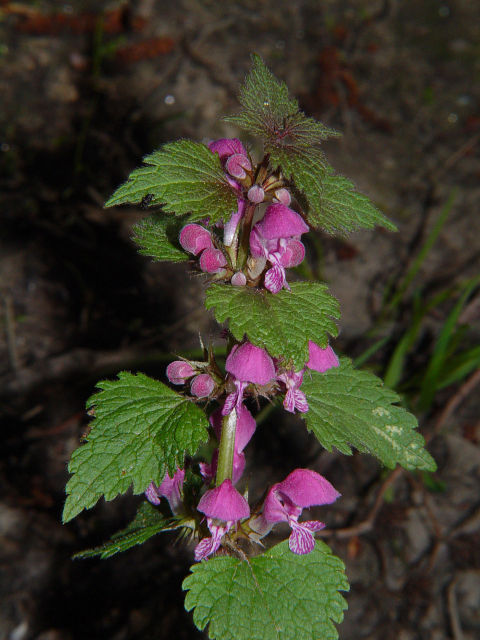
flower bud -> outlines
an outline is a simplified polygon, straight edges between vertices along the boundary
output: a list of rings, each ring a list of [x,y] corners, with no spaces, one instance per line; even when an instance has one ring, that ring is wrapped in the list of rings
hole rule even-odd
[[[244,179],[246,176],[246,171],[250,171],[252,169],[250,161],[246,155],[240,153],[236,153],[229,157],[226,162],[225,167],[228,172],[235,178],[240,179]]]
[[[209,247],[204,250],[200,257],[199,265],[201,270],[208,273],[218,273],[228,263],[222,251],[213,247]]]
[[[190,387],[191,393],[195,396],[199,398],[204,398],[209,396],[213,391],[215,387],[215,383],[209,374],[200,374],[193,379]]]
[[[189,362],[181,361],[172,361],[168,366],[166,372],[167,377],[171,383],[177,385],[181,385],[185,383],[185,380],[191,377],[195,374],[195,370]]]
[[[264,192],[263,188],[259,185],[255,184],[249,190],[247,196],[249,201],[255,204],[258,204],[264,201]]]
[[[291,201],[291,195],[289,191],[285,188],[280,188],[275,191],[275,197],[278,202],[288,207],[290,205]]]
[[[234,286],[245,286],[246,284],[246,277],[244,273],[242,272],[237,272],[232,276],[231,280],[231,284]]]
[[[188,224],[180,231],[179,241],[183,249],[196,256],[205,249],[213,247],[212,239],[209,232],[201,226],[196,224]]]

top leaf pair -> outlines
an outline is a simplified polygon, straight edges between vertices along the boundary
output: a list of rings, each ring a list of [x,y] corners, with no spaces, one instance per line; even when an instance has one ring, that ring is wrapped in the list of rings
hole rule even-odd
[[[296,100],[289,96],[287,86],[273,76],[260,57],[253,54],[253,66],[240,91],[239,100],[243,107],[241,114],[227,117],[227,121],[237,125],[248,133],[263,140],[265,154],[272,170],[279,170],[297,198],[301,212],[310,226],[331,233],[344,234],[359,228],[373,228],[376,224],[395,231],[395,226],[363,195],[357,192],[350,181],[336,174],[326,161],[320,146],[325,139],[340,134],[302,113]],[[181,216],[188,213],[190,221],[198,221],[208,217],[211,223],[228,220],[237,206],[237,194],[228,182],[217,154],[212,154],[206,145],[186,140],[181,140],[170,144],[144,158],[144,166],[132,172],[127,182],[119,187],[104,206],[109,207],[120,204],[146,202],[150,205],[162,205],[165,212]]]

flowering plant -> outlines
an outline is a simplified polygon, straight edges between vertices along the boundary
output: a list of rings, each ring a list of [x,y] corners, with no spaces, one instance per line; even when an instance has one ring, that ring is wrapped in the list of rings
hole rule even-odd
[[[213,348],[204,349],[204,360],[177,359],[168,364],[166,375],[172,387],[139,373],[121,372],[116,380],[99,382],[99,390],[88,402],[94,419],[85,443],[72,454],[64,515],[65,523],[103,497],[108,501],[133,486],[133,493],[146,495],[134,522],[102,547],[79,555],[107,557],[143,542],[162,531],[176,529],[192,544],[193,572],[184,580],[187,610],[193,610],[194,623],[215,639],[338,638],[334,623],[340,623],[347,604],[338,591],[349,590],[342,563],[314,534],[326,525],[303,517],[303,510],[331,504],[341,496],[328,480],[311,469],[295,469],[282,480],[264,488],[264,498],[250,505],[243,475],[246,463],[245,450],[258,426],[252,413],[263,402],[282,403],[285,410],[300,417],[323,446],[350,455],[353,447],[376,456],[387,467],[434,470],[435,463],[426,450],[414,417],[396,404],[400,398],[371,373],[355,370],[347,358],[338,358],[329,342],[337,335],[338,303],[323,283],[289,281],[288,270],[304,261],[306,251],[302,239],[312,228],[342,234],[357,228],[395,228],[351,182],[333,172],[320,148],[321,142],[337,133],[303,114],[283,83],[274,77],[257,55],[240,93],[241,113],[226,119],[262,141],[264,154],[258,163],[240,139],[219,139],[207,145],[181,139],[148,156],[105,204],[140,203],[161,209],[137,225],[135,239],[142,253],[161,261],[185,262],[208,279],[205,304],[221,323],[225,322],[226,362],[221,368]],[[272,546],[270,532],[283,522],[290,527],[288,540]],[[209,441],[212,455],[206,458],[199,453]]]

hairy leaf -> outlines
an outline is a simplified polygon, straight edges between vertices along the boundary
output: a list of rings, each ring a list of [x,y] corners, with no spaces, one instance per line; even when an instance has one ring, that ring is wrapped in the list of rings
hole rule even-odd
[[[144,158],[145,166],[132,172],[127,182],[119,187],[104,206],[109,207],[124,203],[138,203],[148,196],[152,196],[149,200],[149,205],[162,204],[165,212],[177,215],[190,214],[190,222],[209,218],[211,223],[228,219],[237,208],[237,196],[230,186],[222,169],[218,155],[213,153],[203,144],[187,140],[180,140],[166,145],[161,149]]]
[[[265,151],[269,153],[277,149],[285,149],[298,150],[308,148],[317,145],[329,137],[339,135],[337,132],[306,116],[300,111],[297,100],[289,96],[288,88],[284,82],[278,80],[266,66],[260,56],[252,55],[252,67],[245,80],[244,85],[240,88],[239,100],[244,110],[238,115],[225,118],[255,136],[261,137],[265,143]]]
[[[343,564],[324,543],[317,541],[314,551],[305,555],[295,555],[289,550],[287,542],[283,542],[248,562],[231,557],[218,557],[192,566],[192,574],[184,580],[183,587],[187,592],[185,606],[187,610],[194,609],[193,618],[198,629],[203,630],[208,624],[208,635],[213,640],[316,640],[335,640],[339,636],[333,623],[341,623],[347,604],[338,591],[348,591],[349,587],[344,572]]]
[[[109,541],[96,548],[85,550],[74,555],[73,559],[80,559],[91,558],[99,556],[102,559],[107,559],[118,553],[126,551],[135,546],[142,544],[152,537],[163,531],[168,531],[176,528],[175,521],[164,517],[161,512],[146,501],[140,507],[133,521],[124,529],[113,535]]]
[[[407,469],[420,469],[432,471],[436,469],[435,461],[424,448],[424,440],[421,434],[416,431],[417,421],[415,417],[403,408],[395,405],[400,399],[395,392],[385,387],[380,379],[371,373],[354,369],[349,359],[342,357],[340,366],[321,373],[310,371],[305,373],[302,388],[307,397],[310,410],[303,416],[308,427],[328,451],[335,447],[345,454],[351,454],[351,445],[363,452],[368,452],[375,456],[386,466],[392,468],[399,464]]]
[[[121,372],[116,380],[105,380],[96,385],[102,390],[90,398],[86,406],[93,407],[95,417],[87,441],[73,453],[69,465],[69,470],[73,475],[66,486],[67,496],[63,514],[64,522],[69,521],[84,509],[92,507],[102,495],[108,500],[126,492],[133,482],[133,493],[138,494],[144,492],[151,481],[160,484],[167,470],[172,478],[177,467],[183,467],[185,453],[194,454],[200,444],[208,439],[208,423],[202,410],[190,401],[161,383],[140,373],[135,375],[128,372]]]
[[[301,369],[308,359],[308,341],[312,340],[325,348],[328,341],[328,333],[335,337],[338,328],[332,318],[339,318],[338,301],[328,293],[326,284],[299,282],[291,284],[291,292],[284,290],[276,295],[264,290],[216,284],[210,286],[206,294],[206,309],[214,308],[215,317],[220,322],[229,321],[229,328],[237,340],[242,340],[245,334],[252,343],[265,349],[273,356],[283,356],[287,361],[292,359],[297,369]]]
[[[306,198],[305,215],[311,226],[322,229],[329,233],[344,233],[360,228],[372,228],[378,225],[390,230],[396,230],[395,225],[384,216],[365,195],[358,192],[351,181],[339,175],[335,175],[331,167],[326,167],[322,156],[317,150],[294,152],[282,151],[272,154],[272,162],[281,167],[286,178],[291,181],[298,192]]]
[[[153,258],[158,261],[165,261],[176,262],[187,261],[189,257],[179,244],[178,239],[181,228],[186,224],[185,219],[178,219],[166,214],[160,213],[155,213],[134,226],[134,234],[133,239],[140,248],[139,253]]]

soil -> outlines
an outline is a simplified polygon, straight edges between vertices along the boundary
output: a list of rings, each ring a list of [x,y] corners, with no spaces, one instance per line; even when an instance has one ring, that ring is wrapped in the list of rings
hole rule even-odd
[[[308,113],[345,132],[342,139],[325,145],[329,161],[368,195],[398,224],[399,234],[365,230],[340,240],[318,234],[310,247],[309,267],[327,281],[342,305],[342,330],[334,349],[355,358],[383,334],[401,337],[410,324],[413,291],[427,298],[478,274],[480,253],[479,185],[480,171],[480,5],[467,0],[383,1],[248,0],[230,3],[188,0],[168,4],[152,1],[7,2],[0,1],[0,208],[2,220],[0,266],[1,321],[0,342],[1,451],[0,468],[0,638],[11,640],[114,640],[202,637],[183,608],[182,581],[192,561],[192,552],[166,534],[111,560],[71,561],[74,552],[104,541],[132,518],[140,499],[130,495],[97,506],[64,527],[61,523],[68,459],[88,427],[84,406],[98,379],[130,368],[161,379],[173,354],[198,347],[198,331],[207,340],[218,341],[219,329],[202,310],[202,284],[185,266],[155,264],[138,255],[130,238],[132,224],[146,214],[135,208],[102,209],[103,202],[146,154],[167,141],[187,136],[202,141],[239,134],[219,117],[237,110],[236,93],[253,51],[261,54],[276,75],[285,80]],[[398,472],[389,477],[371,457],[322,452],[298,421],[276,415],[274,425],[264,424],[249,449],[248,477],[254,493],[301,465],[325,474],[343,496],[334,509],[321,511],[327,541],[345,562],[351,584],[345,621],[340,628],[341,639],[472,640],[480,636],[479,372],[468,377],[443,389],[419,422],[440,468],[433,478]],[[406,273],[449,199],[453,202],[447,221],[395,315],[379,323],[385,289]],[[427,361],[455,298],[450,297],[429,313],[403,378],[408,381]],[[475,291],[462,314],[462,346],[474,346],[480,334],[479,292]],[[392,352],[391,342],[368,363],[381,375]]]

